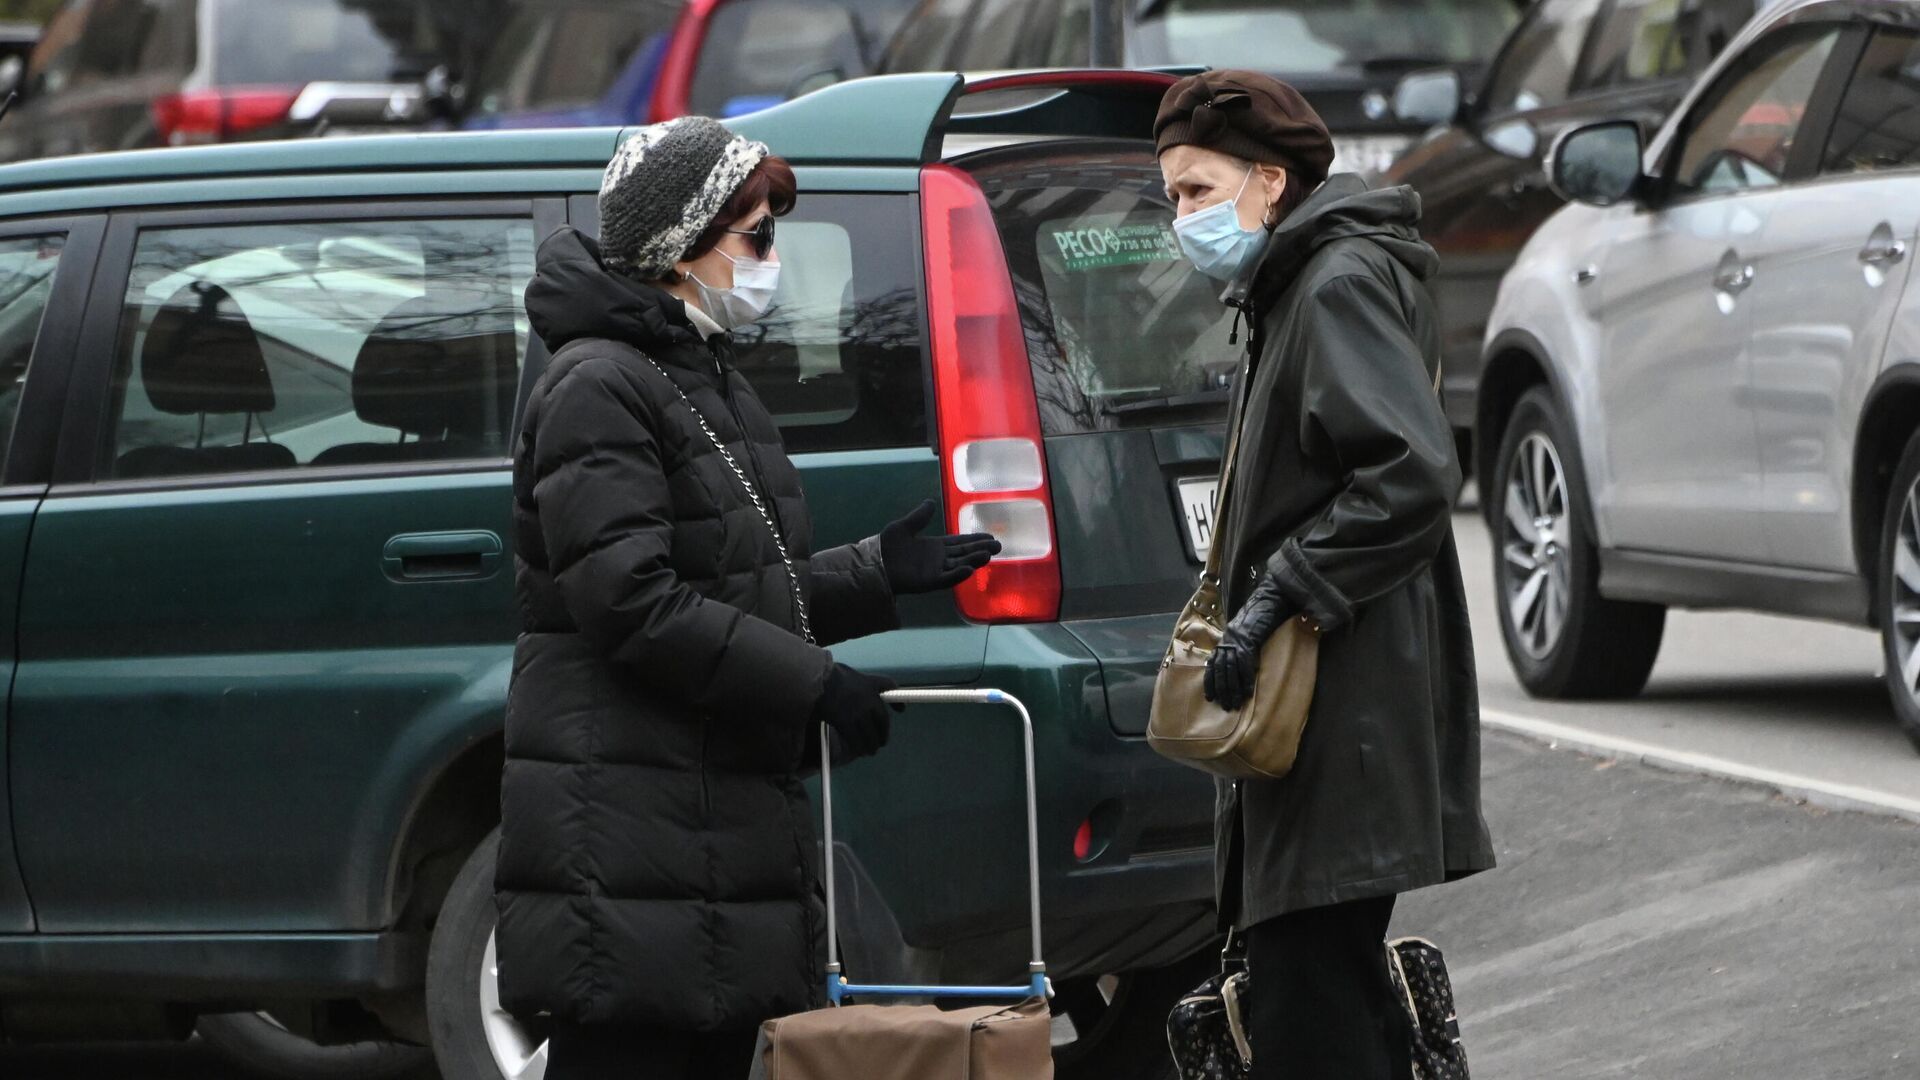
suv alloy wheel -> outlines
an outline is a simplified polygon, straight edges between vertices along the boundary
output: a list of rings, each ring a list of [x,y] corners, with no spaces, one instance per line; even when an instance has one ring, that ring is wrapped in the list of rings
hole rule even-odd
[[[427,1008],[435,1058],[444,1080],[542,1080],[546,1071],[546,1042],[501,1007],[498,991],[495,936],[497,917],[493,889],[500,837],[497,827],[474,849],[451,886],[435,926],[429,951],[426,979]]]
[[[1521,682],[1532,695],[1551,698],[1618,698],[1636,695],[1645,685],[1658,654],[1666,619],[1664,606],[1607,600],[1598,593],[1599,567],[1587,491],[1570,428],[1550,390],[1538,386],[1521,397],[1512,412],[1497,461],[1495,489],[1483,494],[1494,536],[1495,575],[1503,640]]]
[[[1910,440],[1895,472],[1883,526],[1880,580],[1886,589],[1880,605],[1885,652],[1886,678],[1895,713],[1905,734],[1920,748],[1920,433],[1916,433]]]

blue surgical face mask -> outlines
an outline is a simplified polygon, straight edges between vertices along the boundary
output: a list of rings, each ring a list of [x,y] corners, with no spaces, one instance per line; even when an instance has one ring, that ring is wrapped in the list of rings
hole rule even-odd
[[[1250,166],[1240,189],[1232,199],[1176,219],[1173,226],[1181,250],[1203,274],[1224,282],[1232,279],[1251,252],[1259,246],[1265,229],[1246,230],[1241,224],[1237,212],[1237,203],[1249,183],[1255,167]]]

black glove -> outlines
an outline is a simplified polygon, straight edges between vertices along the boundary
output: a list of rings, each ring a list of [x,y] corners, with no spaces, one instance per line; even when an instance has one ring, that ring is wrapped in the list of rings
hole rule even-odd
[[[934,500],[928,500],[908,515],[887,525],[879,534],[882,560],[892,591],[898,595],[924,593],[950,589],[962,583],[1002,550],[1002,545],[989,534],[975,534],[923,537],[916,535],[932,521],[936,508]]]
[[[849,758],[865,757],[876,753],[887,744],[890,734],[889,705],[880,698],[881,693],[897,688],[897,683],[885,677],[863,673],[842,664],[836,664],[829,674],[821,695],[813,710],[812,721],[830,725]],[[897,704],[893,711],[904,711]]]
[[[1292,615],[1289,604],[1271,575],[1265,575],[1226,628],[1221,641],[1211,657],[1203,682],[1203,691],[1207,699],[1230,711],[1241,709],[1252,696],[1261,650],[1266,642]]]

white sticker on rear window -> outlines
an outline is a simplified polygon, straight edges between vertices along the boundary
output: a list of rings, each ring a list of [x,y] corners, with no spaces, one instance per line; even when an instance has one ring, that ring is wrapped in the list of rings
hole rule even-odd
[[[1168,225],[1160,223],[1131,223],[1113,226],[1058,229],[1052,231],[1051,236],[1063,267],[1069,272],[1177,260],[1182,258],[1174,233]]]

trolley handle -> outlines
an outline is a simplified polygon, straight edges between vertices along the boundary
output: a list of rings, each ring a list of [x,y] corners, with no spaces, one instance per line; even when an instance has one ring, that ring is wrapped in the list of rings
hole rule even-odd
[[[828,724],[821,724],[821,779],[825,848],[825,882],[828,925],[827,987],[829,1000],[837,1006],[848,993],[872,997],[929,996],[1021,999],[1051,996],[1042,949],[1037,790],[1033,723],[1028,709],[1014,695],[995,689],[929,688],[887,691],[881,695],[886,703],[901,705],[944,704],[977,704],[1009,707],[1017,713],[1023,728],[1031,954],[1028,984],[1021,986],[905,986],[848,984],[841,971],[836,896],[831,749]]]

